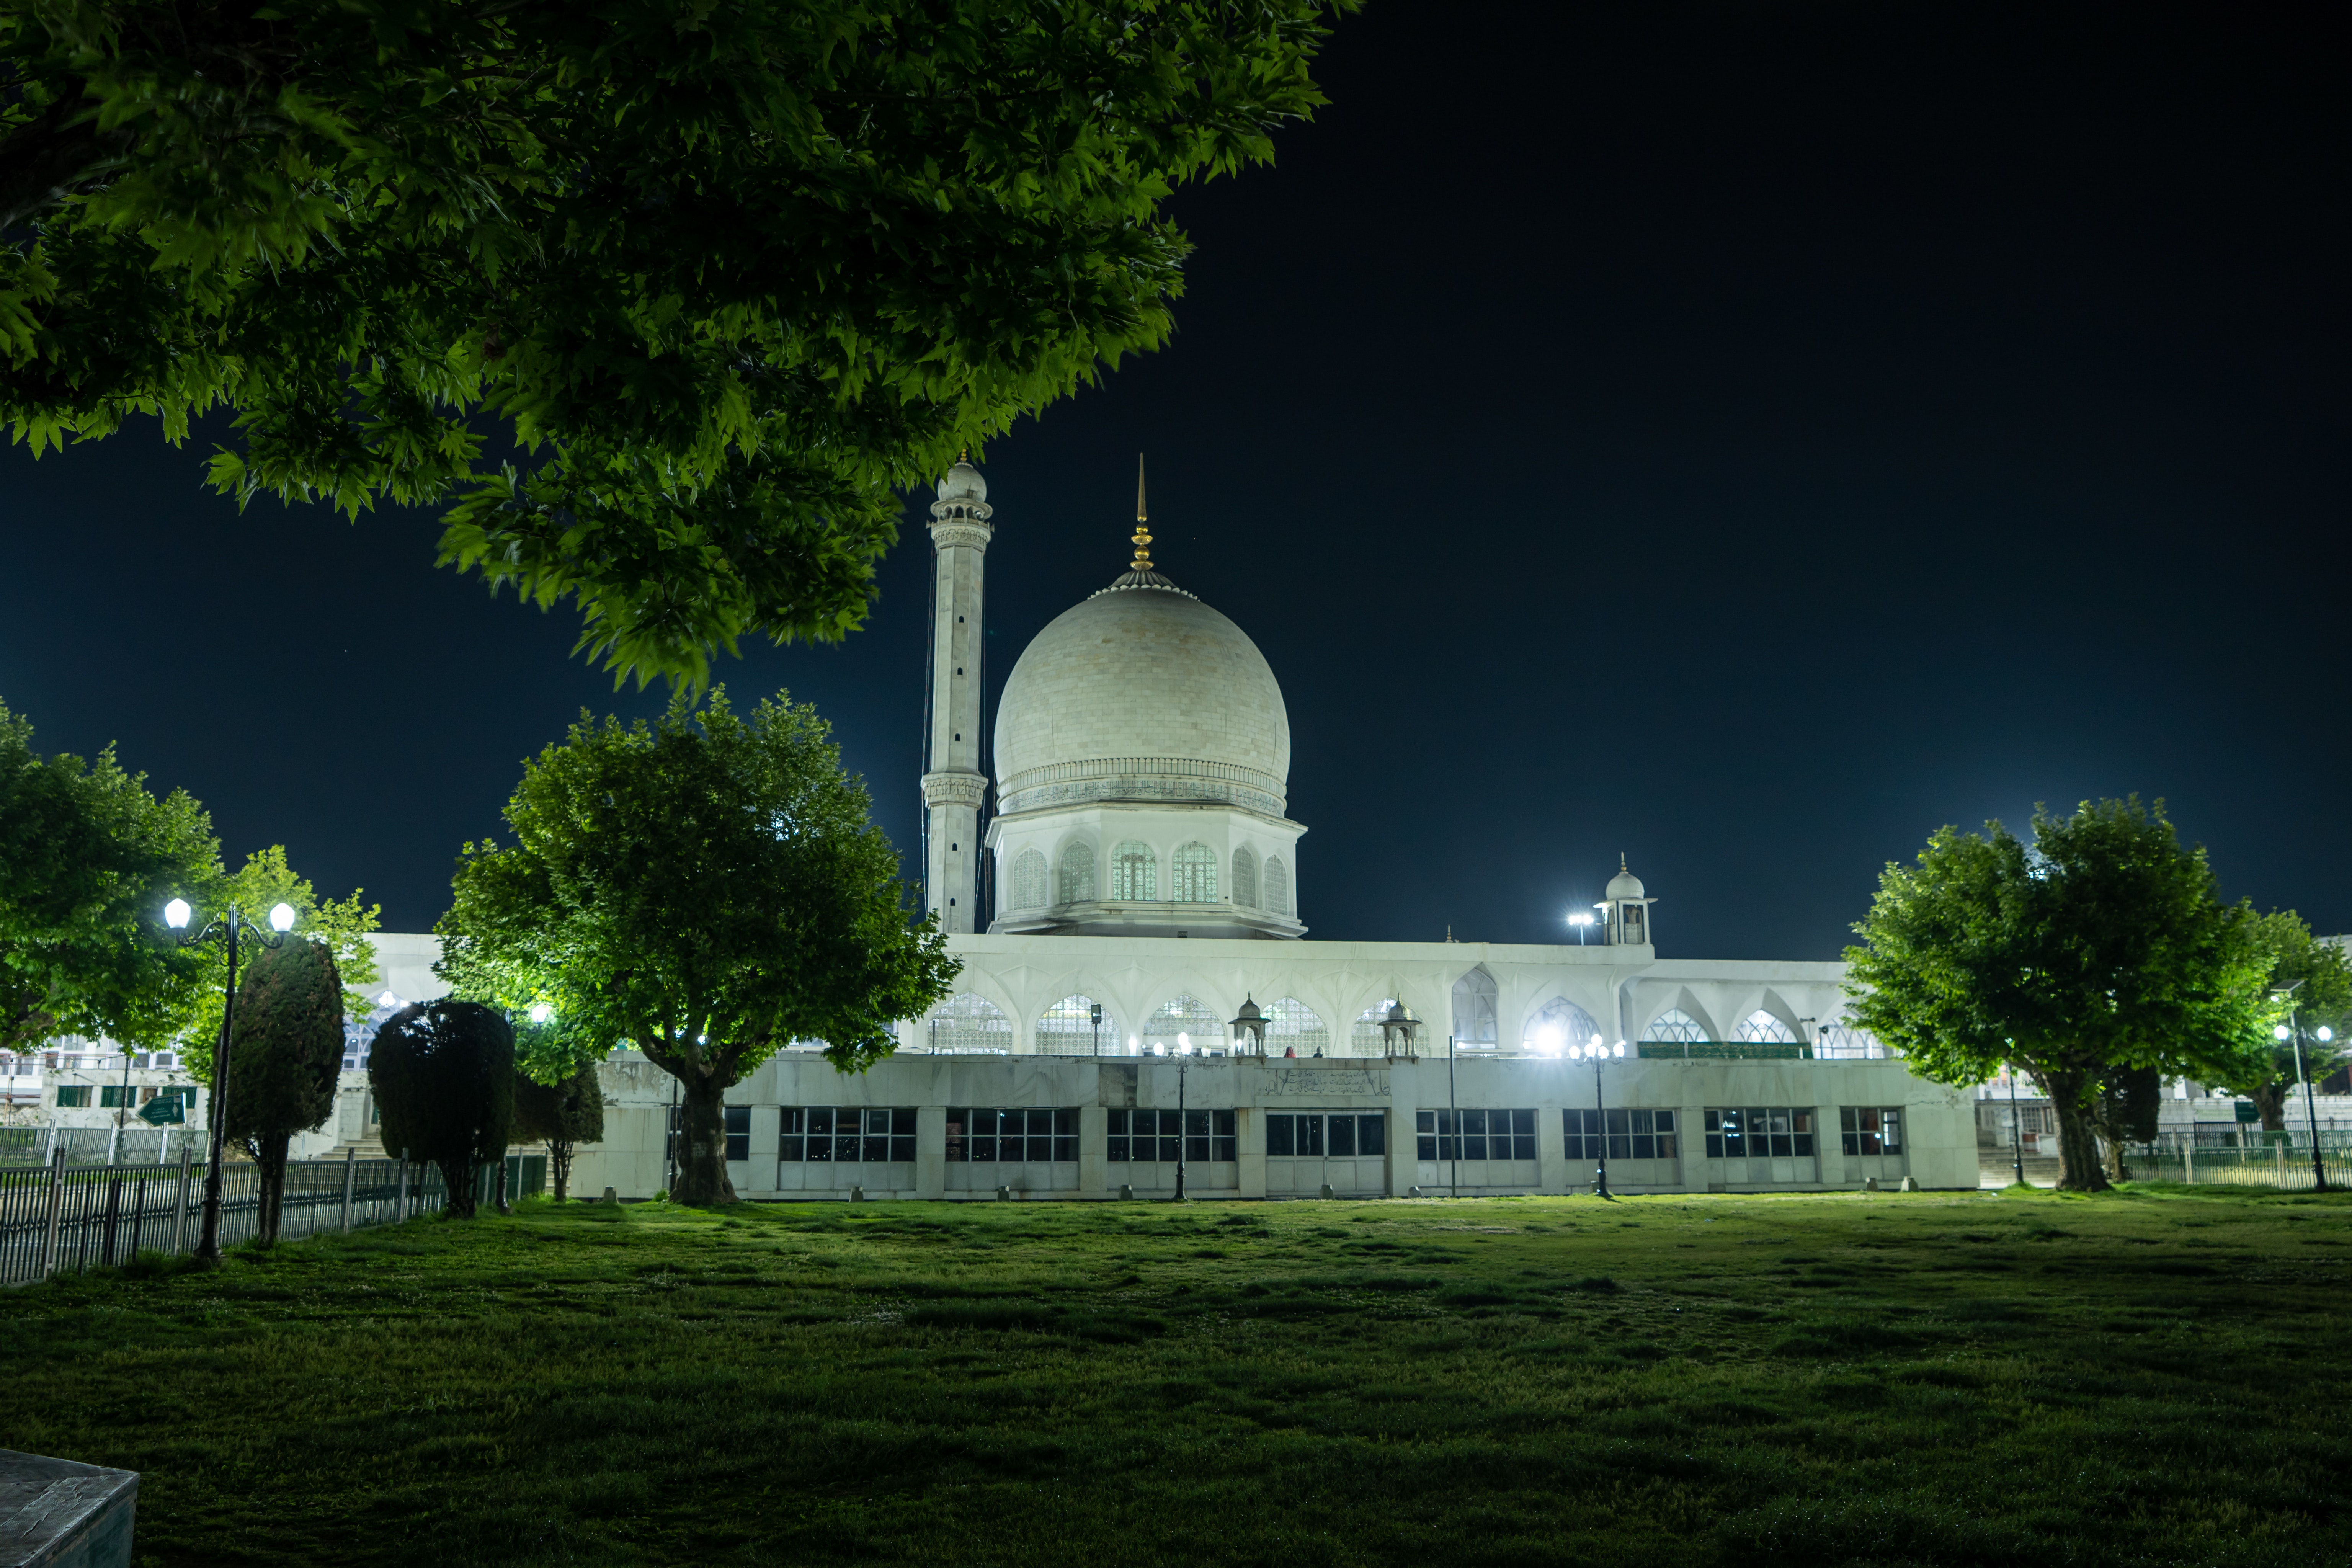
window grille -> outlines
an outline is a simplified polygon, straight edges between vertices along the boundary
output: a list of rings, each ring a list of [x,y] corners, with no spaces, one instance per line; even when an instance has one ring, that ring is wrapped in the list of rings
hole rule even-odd
[[[1679,1043],[1705,1042],[1707,1037],[1702,1026],[1687,1013],[1679,1008],[1670,1008],[1650,1023],[1643,1037],[1645,1040]]]
[[[1534,1109],[1493,1110],[1423,1110],[1416,1112],[1416,1157],[1423,1161],[1536,1160],[1537,1156],[1537,1125]]]
[[[1883,1059],[1892,1054],[1884,1044],[1869,1032],[1843,1022],[1832,1022],[1822,1026],[1815,1048],[1816,1057],[1827,1058],[1866,1059]]]
[[[1151,901],[1156,900],[1156,859],[1149,847],[1139,841],[1122,841],[1115,851],[1112,868],[1113,885],[1111,896],[1116,900]]]
[[[1191,994],[1180,994],[1159,1008],[1145,1025],[1140,1037],[1142,1048],[1148,1055],[1158,1046],[1171,1053],[1179,1049],[1184,1037],[1194,1049],[1224,1049],[1227,1039],[1224,1020]]]
[[[1009,1053],[1014,1044],[1012,1021],[990,1001],[975,994],[966,993],[952,996],[931,1014],[927,1021],[929,1044],[934,1052],[944,1054]]]
[[[1737,1037],[1739,1041],[1752,1043],[1795,1043],[1794,1033],[1785,1022],[1762,1010],[1751,1014],[1738,1026]]]
[[[1604,1126],[1606,1137],[1606,1157],[1612,1160],[1675,1159],[1677,1153],[1674,1111],[1670,1110],[1615,1109],[1605,1110],[1570,1109],[1563,1112],[1565,1158],[1571,1162],[1598,1161],[1602,1157]]]
[[[1329,1032],[1324,1021],[1310,1008],[1296,998],[1285,997],[1262,1006],[1262,1016],[1266,1020],[1265,1047],[1270,1058],[1292,1054],[1303,1058],[1324,1054],[1329,1047]]]
[[[1235,848],[1233,858],[1232,885],[1234,904],[1242,907],[1255,908],[1257,904],[1257,869],[1255,858],[1248,847]]]
[[[60,1108],[88,1108],[90,1103],[90,1089],[89,1086],[60,1086],[57,1090],[56,1105]]]
[[[1468,972],[1455,981],[1452,989],[1453,1036],[1458,1045],[1473,1047],[1493,1047],[1498,1040],[1496,982],[1481,967]]]
[[[1040,1016],[1034,1034],[1035,1049],[1042,1054],[1094,1055],[1097,1042],[1106,1049],[1123,1053],[1123,1039],[1112,1011],[1106,1005],[1098,1033],[1092,1016],[1095,999],[1082,994],[1070,995],[1054,1004]]]
[[[1901,1111],[1898,1108],[1863,1108],[1846,1107],[1841,1109],[1841,1131],[1843,1154],[1852,1155],[1899,1154],[1902,1151]]]
[[[1206,846],[1196,842],[1181,846],[1171,857],[1171,901],[1195,903],[1215,902],[1217,899],[1215,854]]]
[[[1269,1157],[1308,1158],[1342,1158],[1382,1155],[1385,1152],[1385,1113],[1271,1113],[1266,1118],[1266,1152]]]
[[[1111,1163],[1177,1163],[1181,1147],[1182,1160],[1191,1163],[1236,1161],[1236,1113],[1231,1110],[1186,1110],[1181,1114],[1175,1110],[1113,1110],[1108,1113],[1107,1160]]]
[[[1584,1047],[1601,1032],[1591,1015],[1579,1005],[1560,996],[1554,997],[1529,1022],[1523,1035],[1523,1045],[1527,1049],[1546,1051],[1575,1049]]]
[[[1064,848],[1059,871],[1059,903],[1067,904],[1093,900],[1096,897],[1096,876],[1095,855],[1089,844],[1076,842]]]
[[[1047,903],[1048,874],[1046,863],[1042,854],[1034,848],[1024,850],[1015,859],[1013,877],[1013,907],[1017,910],[1042,909]]]
[[[1812,1108],[1727,1108],[1705,1110],[1705,1132],[1707,1158],[1721,1159],[1811,1157],[1815,1153]]]
[[[100,1107],[114,1109],[123,1109],[129,1102],[126,1097],[126,1087],[120,1084],[102,1086],[100,1092]]]
[[[1042,1163],[1076,1162],[1078,1110],[1075,1108],[950,1108],[947,1114],[945,1159],[950,1163]]]
[[[1287,868],[1280,857],[1269,856],[1265,864],[1265,907],[1267,912],[1286,916],[1292,914]]]
[[[916,1157],[916,1108],[786,1107],[781,1110],[780,1159],[785,1163],[912,1163]]]

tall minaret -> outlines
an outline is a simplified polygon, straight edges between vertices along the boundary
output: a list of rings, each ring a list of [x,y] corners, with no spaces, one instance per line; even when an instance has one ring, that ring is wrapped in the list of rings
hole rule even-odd
[[[923,795],[925,808],[925,900],[943,931],[971,933],[982,926],[975,872],[981,854],[979,813],[985,800],[988,779],[981,768],[984,553],[992,535],[985,481],[965,456],[939,484],[929,531],[935,551]]]

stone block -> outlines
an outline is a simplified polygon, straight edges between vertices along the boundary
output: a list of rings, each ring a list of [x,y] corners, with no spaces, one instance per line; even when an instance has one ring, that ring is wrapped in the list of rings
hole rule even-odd
[[[14,1568],[126,1568],[131,1561],[139,1473],[0,1449],[0,1561]]]

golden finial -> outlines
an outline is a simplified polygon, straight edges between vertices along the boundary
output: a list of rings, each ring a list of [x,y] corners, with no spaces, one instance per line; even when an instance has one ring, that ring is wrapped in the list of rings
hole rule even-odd
[[[1129,570],[1138,573],[1150,573],[1152,569],[1148,549],[1153,541],[1146,527],[1147,516],[1143,455],[1139,453],[1139,465],[1137,527],[1131,540],[1134,550]]]

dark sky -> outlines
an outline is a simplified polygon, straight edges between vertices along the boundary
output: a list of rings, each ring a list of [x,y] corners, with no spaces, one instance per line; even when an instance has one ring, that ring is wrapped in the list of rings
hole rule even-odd
[[[2348,120],[2341,45],[2318,7],[1821,4],[1449,5],[1381,0],[1343,26],[1318,69],[1333,107],[1280,139],[1280,165],[1186,194],[1178,209],[1198,243],[1176,342],[992,448],[991,684],[1048,618],[1122,569],[1136,451],[1150,453],[1160,564],[1259,641],[1290,703],[1301,912],[1318,937],[1552,941],[1626,852],[1654,896],[1664,954],[1702,958],[1832,957],[1888,859],[1911,856],[1932,829],[2128,791],[2166,797],[2184,836],[2210,846],[2226,893],[2352,929],[2345,699]],[[363,885],[394,931],[430,926],[460,842],[493,831],[520,765],[580,710],[650,711],[567,653],[577,627],[433,568],[429,517],[231,508],[200,489],[204,442],[173,452],[147,426],[38,463],[15,448],[0,469],[0,694],[54,751],[118,744],[125,763],[203,798],[232,854],[281,840],[325,893]],[[758,650],[723,673],[739,700],[785,687],[828,715],[914,871],[927,543],[910,526],[868,629],[841,649]]]

